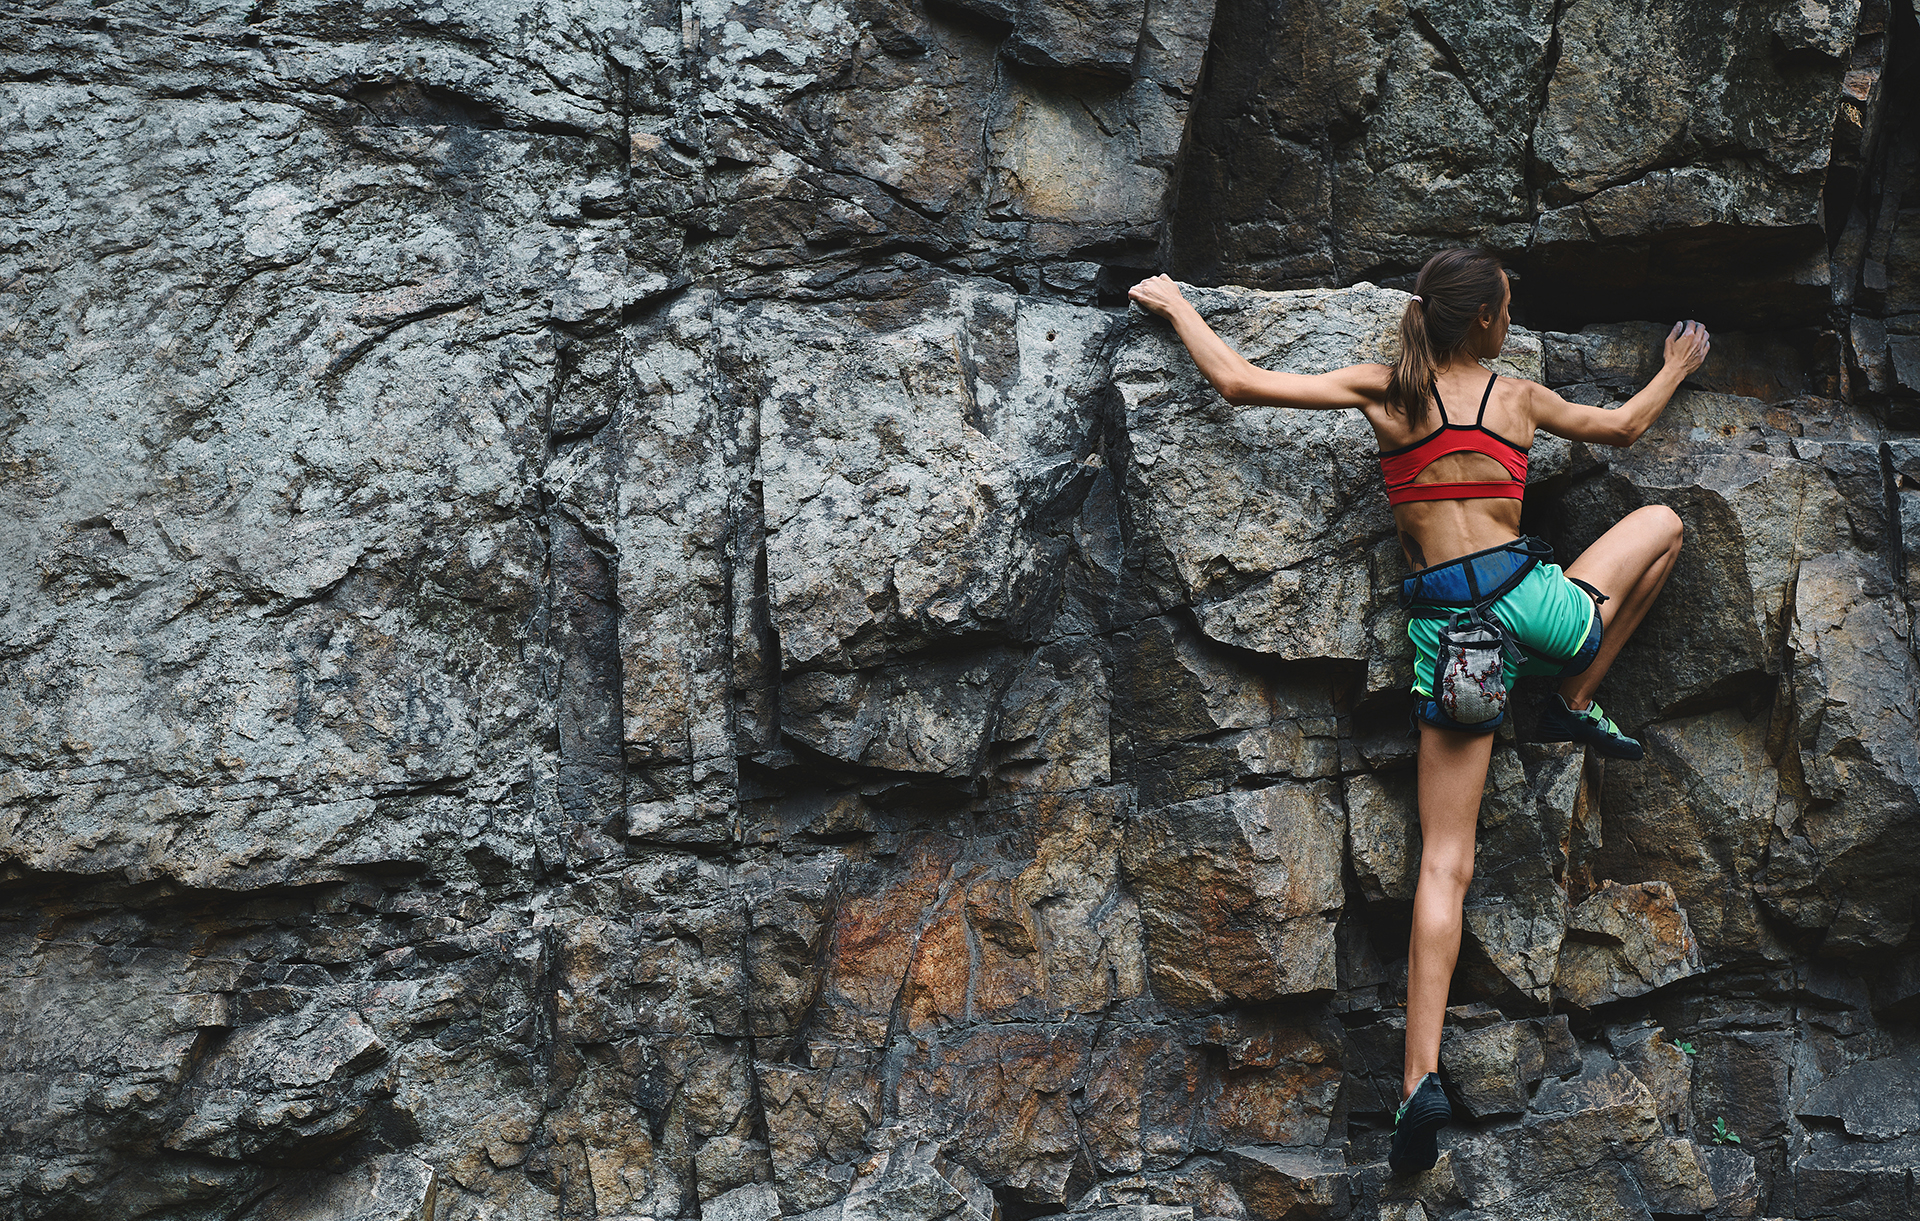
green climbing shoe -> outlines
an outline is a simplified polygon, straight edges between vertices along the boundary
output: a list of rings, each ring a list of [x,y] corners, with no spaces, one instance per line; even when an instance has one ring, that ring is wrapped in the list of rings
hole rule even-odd
[[[1588,708],[1577,711],[1570,709],[1563,698],[1557,695],[1547,705],[1540,719],[1538,733],[1539,741],[1573,741],[1590,747],[1607,757],[1638,761],[1645,754],[1642,745],[1636,740],[1624,734],[1612,720],[1608,718],[1597,702],[1590,702]]]

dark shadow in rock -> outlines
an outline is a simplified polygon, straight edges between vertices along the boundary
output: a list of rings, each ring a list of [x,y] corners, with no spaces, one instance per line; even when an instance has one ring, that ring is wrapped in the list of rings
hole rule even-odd
[[[1713,226],[1649,238],[1536,244],[1527,260],[1527,274],[1516,290],[1514,309],[1533,329],[1569,331],[1594,323],[1640,319],[1698,319],[1713,329],[1754,330],[1820,326],[1831,307],[1824,238],[1815,225],[1778,230]]]
[[[505,128],[505,119],[493,105],[483,99],[468,96],[448,88],[407,80],[384,84],[363,84],[350,90],[346,96],[366,109],[375,122],[415,126],[450,126],[493,129]]]

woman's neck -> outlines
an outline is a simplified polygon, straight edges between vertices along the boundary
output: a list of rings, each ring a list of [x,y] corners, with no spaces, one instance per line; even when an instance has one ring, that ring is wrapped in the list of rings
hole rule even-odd
[[[1485,372],[1482,362],[1484,358],[1462,352],[1453,354],[1444,362],[1436,366],[1436,375],[1443,375],[1456,372]]]

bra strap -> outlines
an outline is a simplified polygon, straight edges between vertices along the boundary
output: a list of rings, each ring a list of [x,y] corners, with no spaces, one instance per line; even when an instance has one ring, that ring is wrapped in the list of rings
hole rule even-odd
[[[1498,377],[1497,372],[1491,375],[1480,404],[1479,411],[1475,424],[1476,428],[1484,428],[1484,416],[1492,390],[1497,381]]]
[[[1442,419],[1443,425],[1450,425],[1450,420],[1447,415],[1443,400],[1439,394],[1436,381],[1432,388],[1432,392],[1435,403],[1439,408]]]

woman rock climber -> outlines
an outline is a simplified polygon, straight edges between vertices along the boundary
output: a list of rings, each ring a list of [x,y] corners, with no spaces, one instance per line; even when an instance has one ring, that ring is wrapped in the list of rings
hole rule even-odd
[[[1665,341],[1665,365],[1649,385],[1616,410],[1572,404],[1534,382],[1492,374],[1482,364],[1500,354],[1509,328],[1510,282],[1496,257],[1484,252],[1449,249],[1425,263],[1400,321],[1400,352],[1394,365],[1362,364],[1314,376],[1272,371],[1250,365],[1211,329],[1164,274],[1132,287],[1129,298],[1171,322],[1207,380],[1232,404],[1359,410],[1373,427],[1399,539],[1413,574],[1402,587],[1415,651],[1414,711],[1419,723],[1418,802],[1423,844],[1410,941],[1404,1076],[1389,1162],[1399,1174],[1424,1170],[1437,1161],[1437,1133],[1452,1117],[1437,1071],[1445,1007],[1461,940],[1463,901],[1472,875],[1476,824],[1496,729],[1516,675],[1546,675],[1561,679],[1538,729],[1541,740],[1579,742],[1612,758],[1639,759],[1642,748],[1603,713],[1592,694],[1673,570],[1683,526],[1671,508],[1651,504],[1624,517],[1563,571],[1545,544],[1519,535],[1528,448],[1538,428],[1571,440],[1627,447],[1653,425],[1684,378],[1700,366],[1710,347],[1708,332],[1696,322],[1677,323]]]

